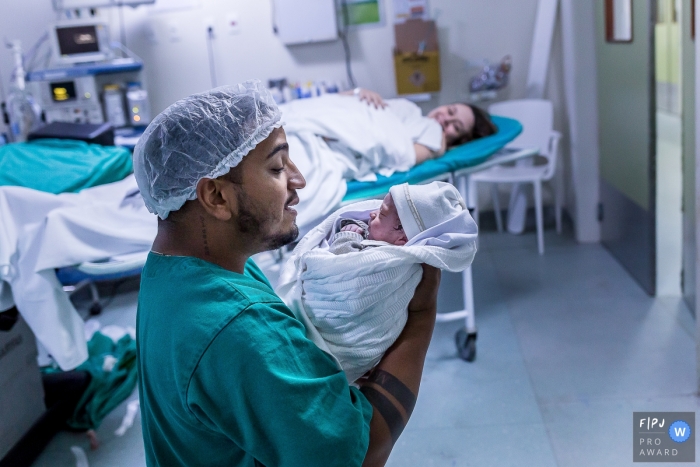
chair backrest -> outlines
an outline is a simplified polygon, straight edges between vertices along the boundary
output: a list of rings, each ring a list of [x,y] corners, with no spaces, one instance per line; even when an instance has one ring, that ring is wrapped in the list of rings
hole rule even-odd
[[[550,150],[550,140],[553,128],[553,106],[551,101],[539,99],[521,99],[501,102],[493,104],[488,109],[490,114],[512,118],[519,121],[523,126],[523,132],[506,146],[512,148],[531,148],[535,147],[539,149],[541,155],[547,157]]]

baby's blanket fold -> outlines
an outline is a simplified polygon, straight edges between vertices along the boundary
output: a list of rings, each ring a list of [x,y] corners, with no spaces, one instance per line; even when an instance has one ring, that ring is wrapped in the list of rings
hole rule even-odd
[[[398,337],[408,318],[407,307],[422,276],[421,262],[451,272],[461,272],[470,266],[476,251],[477,227],[467,210],[456,217],[421,233],[404,246],[385,245],[343,255],[333,255],[328,249],[328,242],[342,218],[365,220],[369,218],[369,212],[381,206],[382,200],[371,200],[352,204],[339,209],[306,235],[299,243],[282,268],[277,293],[306,326],[307,336],[323,350],[332,355],[346,374],[349,381],[353,382],[378,363],[382,356]]]

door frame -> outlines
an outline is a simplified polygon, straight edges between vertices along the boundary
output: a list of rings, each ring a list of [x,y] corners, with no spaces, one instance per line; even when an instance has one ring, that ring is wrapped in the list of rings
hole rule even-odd
[[[623,188],[612,184],[617,177],[607,180],[604,175],[613,173],[620,177],[635,175],[615,171],[624,170],[625,165],[615,166],[615,151],[626,151],[624,143],[618,148],[616,138],[601,128],[600,150],[601,158],[599,166],[600,194],[599,217],[601,228],[601,243],[619,262],[650,296],[656,294],[656,251],[657,247],[656,224],[656,159],[657,155],[656,92],[655,28],[658,4],[657,0],[646,0],[644,16],[639,16],[640,11],[634,13],[635,25],[646,24],[648,31],[633,31],[634,43],[641,44],[647,53],[646,88],[635,91],[639,96],[647,94],[644,106],[636,110],[648,113],[645,118],[638,114],[640,118],[646,120],[645,138],[636,149],[640,155],[647,151],[645,158],[638,167],[637,177],[646,177],[647,189],[643,192],[637,192],[637,200],[632,198],[633,194],[622,192]],[[613,51],[612,47],[630,47],[633,43],[608,43],[605,37],[598,36],[596,42],[604,47],[611,47],[601,59],[602,48],[598,50],[600,60],[609,61],[616,55],[620,55],[620,51]],[[619,130],[625,133],[620,137],[629,137],[635,131],[623,126]],[[607,107],[614,111],[618,118],[623,118],[618,107]],[[598,114],[602,116],[607,109],[601,106]],[[614,96],[618,88],[614,86],[609,89]],[[634,0],[634,5],[640,5],[645,0]],[[601,118],[600,125],[605,125],[606,118]],[[624,78],[617,86],[624,86]],[[597,28],[599,34],[606,33]],[[607,140],[605,149],[602,144]],[[601,81],[599,69],[599,86]]]

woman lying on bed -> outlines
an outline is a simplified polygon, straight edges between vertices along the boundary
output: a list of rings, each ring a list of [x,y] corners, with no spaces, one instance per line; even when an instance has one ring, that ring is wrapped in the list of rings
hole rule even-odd
[[[383,99],[376,93],[362,89],[348,93],[325,95],[317,98],[297,100],[280,106],[291,157],[306,178],[307,187],[299,193],[300,199],[297,222],[303,234],[339,206],[346,191],[346,180],[375,181],[377,174],[388,176],[397,171],[406,171],[418,164],[443,155],[448,148],[495,133],[496,129],[487,113],[477,107],[464,104],[454,104],[437,107],[425,117],[417,105],[405,99]]]
[[[416,165],[426,160],[441,156],[449,148],[466,143],[475,139],[491,135],[496,132],[496,128],[487,112],[479,107],[474,105],[462,103],[454,103],[447,105],[442,105],[429,112],[425,118],[434,120],[441,126],[443,138],[440,150],[436,151],[418,143],[414,143],[416,154]],[[356,95],[360,100],[377,109],[385,109],[390,105],[378,93],[357,87],[357,91],[351,90],[340,93],[344,95]],[[401,99],[410,105],[410,101]],[[414,103],[413,107],[418,108]]]

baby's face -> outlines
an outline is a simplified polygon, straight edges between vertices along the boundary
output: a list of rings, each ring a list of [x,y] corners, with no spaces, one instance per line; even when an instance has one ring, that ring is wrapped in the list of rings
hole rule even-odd
[[[379,209],[370,213],[369,231],[368,239],[382,241],[395,245],[403,245],[407,243],[408,239],[402,227],[395,204],[391,195],[387,194],[384,199],[382,204]]]

